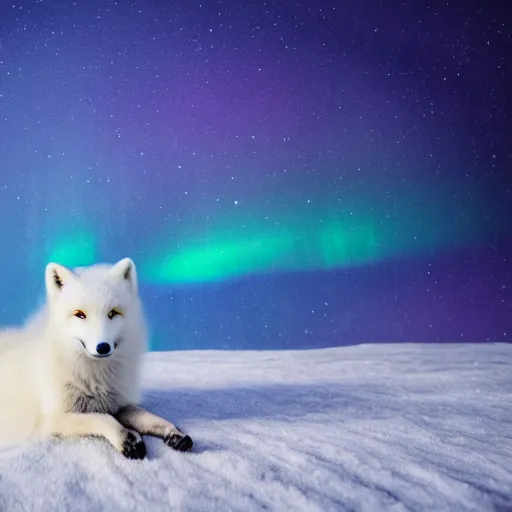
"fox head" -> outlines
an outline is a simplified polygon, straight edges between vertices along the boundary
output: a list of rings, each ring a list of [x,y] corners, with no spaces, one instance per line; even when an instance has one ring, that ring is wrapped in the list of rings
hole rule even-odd
[[[126,258],[113,265],[100,265],[78,268],[72,270],[56,263],[49,263],[46,268],[45,278],[48,306],[50,310],[51,331],[68,350],[81,352],[92,358],[107,358],[113,356],[118,348],[138,334],[137,330],[141,322],[140,304],[138,296],[136,269],[132,259]]]

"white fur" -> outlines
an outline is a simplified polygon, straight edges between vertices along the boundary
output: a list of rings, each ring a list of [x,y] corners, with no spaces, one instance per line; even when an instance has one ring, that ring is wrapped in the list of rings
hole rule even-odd
[[[140,358],[146,349],[146,329],[137,289],[136,267],[130,259],[123,259],[115,265],[99,265],[71,270],[53,263],[48,264],[46,271],[47,300],[45,305],[24,328],[0,331],[0,444],[11,444],[30,439],[47,437],[53,434],[68,435],[103,435],[121,450],[123,427],[113,417],[121,407],[139,402]],[[68,389],[70,385],[79,394],[108,397],[106,414],[71,414]],[[109,357],[93,358],[98,342],[110,343],[113,351]],[[123,313],[109,320],[108,313],[114,308]],[[87,315],[86,319],[77,318],[74,313],[78,309]]]

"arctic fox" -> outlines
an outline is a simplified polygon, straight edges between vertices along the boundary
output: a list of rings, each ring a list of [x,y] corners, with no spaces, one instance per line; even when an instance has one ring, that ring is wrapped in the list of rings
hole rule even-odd
[[[160,438],[173,449],[185,451],[192,447],[193,441],[174,425],[136,405],[140,397],[140,367],[143,354],[146,349],[146,329],[138,291],[136,269],[132,259],[126,258],[113,265],[95,265],[71,270],[54,262],[46,266],[45,280],[47,299],[44,308],[23,328],[0,331],[0,445],[53,436],[96,436],[105,438],[126,457],[132,459],[144,459],[146,451],[141,435],[152,435]]]

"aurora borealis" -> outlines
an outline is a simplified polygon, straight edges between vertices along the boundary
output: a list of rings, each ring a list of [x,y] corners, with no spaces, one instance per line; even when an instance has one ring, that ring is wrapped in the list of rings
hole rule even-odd
[[[33,0],[0,5],[0,210],[3,220],[2,277],[0,319],[4,324],[18,322],[29,314],[41,292],[44,266],[51,259],[71,266],[131,257],[136,261],[153,334],[153,348],[295,348],[386,341],[512,341],[511,257],[512,219],[510,120],[511,39],[504,8],[474,1],[420,6],[396,1],[375,3],[233,1],[195,2],[45,2]]]
[[[372,200],[364,190],[353,197],[346,195],[351,207],[346,210],[340,205],[306,199],[291,206],[290,213],[274,213],[276,221],[268,223],[269,217],[258,212],[258,204],[241,204],[240,212],[234,212],[225,217],[216,217],[211,228],[198,228],[199,233],[190,241],[186,235],[157,251],[154,259],[149,259],[141,266],[142,274],[149,282],[176,283],[218,281],[239,276],[268,272],[329,270],[382,262],[397,256],[408,257],[465,243],[477,239],[483,231],[478,218],[472,210],[469,201],[440,200],[443,193],[430,190],[425,186],[415,191],[396,188],[391,207],[384,194],[372,193]],[[439,201],[431,203],[429,199],[436,192]],[[411,219],[410,212],[414,209],[421,213]],[[460,217],[461,210],[466,217]]]

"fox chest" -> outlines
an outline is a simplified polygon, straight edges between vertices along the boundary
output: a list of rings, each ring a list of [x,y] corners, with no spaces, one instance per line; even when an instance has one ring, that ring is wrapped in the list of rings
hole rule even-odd
[[[120,409],[121,396],[113,390],[105,389],[93,392],[86,388],[80,388],[69,382],[64,385],[64,411],[71,413],[99,413],[114,414]]]

